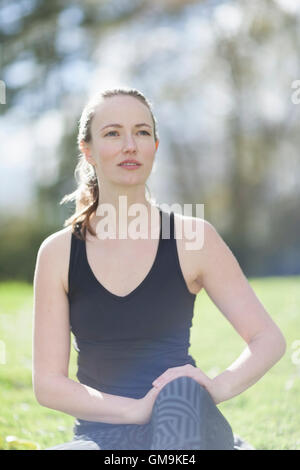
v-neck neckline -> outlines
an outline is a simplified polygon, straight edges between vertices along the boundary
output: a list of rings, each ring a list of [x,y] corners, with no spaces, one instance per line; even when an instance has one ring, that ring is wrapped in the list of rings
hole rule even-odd
[[[159,254],[161,248],[162,242],[161,244],[162,236],[162,211],[158,206],[160,218],[160,232],[158,244],[154,260],[149,271],[148,272],[145,277],[136,288],[134,288],[131,292],[124,296],[120,296],[113,293],[106,288],[98,279],[94,273],[92,269],[88,260],[86,242],[84,239],[84,254],[85,262],[87,266],[89,272],[92,278],[100,289],[106,294],[114,300],[120,302],[124,302],[130,299],[142,289],[146,284],[146,283],[151,276],[158,262]]]

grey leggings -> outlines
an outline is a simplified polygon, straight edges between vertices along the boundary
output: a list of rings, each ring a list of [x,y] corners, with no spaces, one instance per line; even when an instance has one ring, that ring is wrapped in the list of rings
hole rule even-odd
[[[158,394],[154,404],[150,421],[144,425],[128,424],[116,424],[89,422],[84,426],[75,427],[73,441],[53,447],[46,450],[127,450],[178,450],[183,449],[194,450],[235,450],[234,436],[230,425],[215,404],[207,390],[192,378],[185,376],[174,379],[166,384]]]

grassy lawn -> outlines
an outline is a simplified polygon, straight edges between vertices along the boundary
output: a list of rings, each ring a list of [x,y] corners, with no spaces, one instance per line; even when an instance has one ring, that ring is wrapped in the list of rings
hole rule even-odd
[[[283,332],[287,341],[287,351],[284,357],[258,382],[240,395],[218,405],[219,408],[231,425],[234,433],[240,435],[258,449],[278,450],[300,449],[300,331],[298,310],[300,305],[300,277],[251,279],[250,282],[266,309]],[[36,402],[32,388],[32,315],[33,295],[32,286],[28,284],[8,282],[0,284],[0,449],[29,449],[36,444],[42,449],[71,440],[74,417],[43,407]],[[203,291],[197,296],[191,333],[191,345],[190,352],[201,369],[212,377],[220,373],[233,362],[245,348],[245,344],[209,298]],[[76,380],[76,352],[72,347],[69,373],[71,378]]]

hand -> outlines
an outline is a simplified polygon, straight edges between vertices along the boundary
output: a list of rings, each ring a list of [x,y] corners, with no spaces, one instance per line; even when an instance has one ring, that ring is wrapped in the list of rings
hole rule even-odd
[[[157,387],[152,387],[143,398],[139,399],[134,399],[130,405],[126,409],[126,415],[125,419],[127,424],[145,424],[150,421],[155,400],[161,389]]]
[[[168,368],[165,372],[155,379],[152,383],[159,391],[169,382],[173,380],[178,377],[185,376],[191,377],[195,380],[202,386],[206,389],[211,396],[215,404],[220,403],[219,394],[215,389],[213,380],[208,377],[199,367],[195,367],[191,364],[187,364],[178,367]]]

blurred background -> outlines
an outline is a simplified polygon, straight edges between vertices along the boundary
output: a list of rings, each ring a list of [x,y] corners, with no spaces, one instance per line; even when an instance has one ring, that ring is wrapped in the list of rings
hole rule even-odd
[[[156,163],[148,183],[151,194],[157,203],[204,204],[204,218],[213,224],[233,251],[246,275],[257,278],[294,276],[292,291],[285,290],[285,309],[293,312],[292,322],[296,320],[300,269],[300,160],[299,156],[300,78],[300,2],[296,0],[222,1],[216,0],[88,0],[84,2],[64,0],[1,0],[0,5],[0,182],[0,280],[25,282],[31,288],[20,296],[20,306],[25,299],[31,307],[32,284],[37,251],[44,238],[63,227],[64,220],[74,212],[73,204],[59,205],[61,198],[76,188],[74,172],[79,154],[76,144],[79,117],[89,96],[100,89],[127,86],[139,89],[151,101],[157,121],[160,140]],[[9,315],[9,300],[16,291],[2,291],[2,313]],[[283,285],[281,281],[269,291],[279,293]],[[297,335],[290,340],[295,354]],[[292,389],[294,378],[291,374],[287,388]]]
[[[0,16],[2,101],[0,107],[0,135],[1,149],[0,172],[0,278],[32,280],[36,253],[42,238],[62,227],[63,222],[74,210],[72,203],[60,207],[59,202],[64,195],[76,188],[74,171],[78,157],[76,138],[81,111],[89,95],[101,88],[123,85],[140,89],[153,103],[161,141],[154,170],[149,181],[150,192],[158,203],[203,203],[205,218],[215,225],[235,253],[248,276],[300,274],[300,216],[299,203],[300,185],[299,130],[300,98],[295,81],[300,78],[300,3],[295,0],[221,1],[161,0],[89,0],[85,1],[1,0]]]

